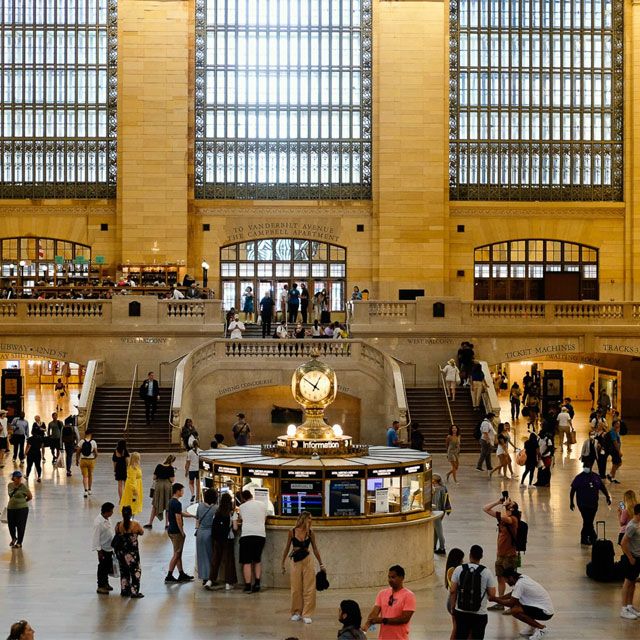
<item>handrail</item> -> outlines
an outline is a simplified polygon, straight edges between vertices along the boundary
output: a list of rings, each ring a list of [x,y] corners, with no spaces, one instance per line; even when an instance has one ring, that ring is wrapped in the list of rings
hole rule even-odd
[[[442,382],[442,387],[444,392],[445,398],[446,403],[450,419],[450,425],[453,426],[454,422],[453,418],[450,404],[445,381],[442,370],[438,364],[436,364],[438,369],[439,387]]]
[[[158,382],[160,386],[162,383],[162,369],[163,365],[169,365],[180,360],[185,357],[188,353],[189,352],[186,353],[181,355],[169,361],[164,361],[160,362],[159,367],[159,378]]]
[[[401,359],[393,355],[388,354],[393,358],[399,363],[403,365],[412,367],[413,379],[413,386],[416,386],[417,376],[417,364],[414,362],[408,362]]]
[[[397,358],[388,354],[384,354],[391,368],[396,399],[396,404],[400,411],[401,415],[404,419],[405,424],[400,426],[399,431],[407,430],[407,442],[411,444],[411,436],[412,424],[405,384],[404,383],[404,377],[401,369],[398,364]]]
[[[133,378],[131,385],[129,402],[127,412],[124,430],[124,434],[125,440],[128,435],[129,424],[129,420],[131,411],[133,396],[134,388],[137,382],[138,370],[138,364],[136,364],[134,368]]]
[[[499,420],[500,412],[500,404],[494,387],[492,375],[487,362],[485,361],[478,361],[482,368],[484,374],[485,386],[482,396],[482,400],[486,413],[492,412]]]
[[[89,423],[95,392],[98,385],[98,378],[101,379],[104,373],[104,360],[89,360],[87,366],[78,405],[78,428],[85,430]]]

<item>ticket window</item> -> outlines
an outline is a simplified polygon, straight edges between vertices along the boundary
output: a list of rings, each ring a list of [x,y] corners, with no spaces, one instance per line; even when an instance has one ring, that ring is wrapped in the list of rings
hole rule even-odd
[[[273,477],[242,476],[242,485],[239,491],[249,490],[254,495],[254,499],[265,502],[267,507],[267,515],[276,515],[275,506],[277,502],[277,480]]]
[[[369,514],[392,513],[396,513],[401,511],[401,479],[398,475],[397,477],[369,477],[367,480],[367,505]]]

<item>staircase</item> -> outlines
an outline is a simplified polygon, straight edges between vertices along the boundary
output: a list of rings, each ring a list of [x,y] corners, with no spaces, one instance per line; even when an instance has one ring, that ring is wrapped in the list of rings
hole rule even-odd
[[[243,334],[243,339],[262,339],[262,325],[258,323],[245,323],[245,331]],[[271,333],[266,337],[272,338],[275,331],[280,322],[272,321],[271,328]],[[287,328],[291,331],[295,328],[295,324],[289,323]],[[308,324],[303,325],[306,330],[311,330],[312,324],[306,323]]]
[[[160,399],[158,403],[155,420],[151,425],[146,425],[144,401],[139,397],[137,388],[135,388],[129,421],[129,432],[127,438],[127,447],[130,452],[162,452],[179,450],[179,444],[171,444],[171,427],[168,422],[169,417],[171,393],[171,389],[160,389]],[[118,441],[123,438],[124,429],[131,390],[130,387],[118,387],[104,386],[96,389],[90,417],[90,427],[99,447],[103,452],[114,449]]]
[[[446,452],[445,440],[450,426],[450,419],[444,395],[443,388],[407,388],[406,390],[412,424],[419,423],[421,432],[424,437],[424,449],[430,452]],[[472,441],[474,429],[481,417],[481,412],[474,411],[471,399],[470,388],[459,386],[456,391],[456,400],[450,404],[454,422],[459,428],[464,440],[468,443]]]

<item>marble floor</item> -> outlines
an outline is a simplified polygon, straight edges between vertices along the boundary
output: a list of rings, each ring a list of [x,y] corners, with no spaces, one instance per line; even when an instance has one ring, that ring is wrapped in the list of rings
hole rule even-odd
[[[285,590],[269,590],[248,596],[239,591],[208,593],[198,583],[164,586],[163,579],[170,554],[170,542],[159,529],[146,534],[141,544],[143,600],[136,601],[95,594],[96,555],[90,550],[92,524],[102,502],[118,498],[108,453],[99,458],[93,496],[84,500],[78,471],[69,480],[46,463],[42,485],[31,484],[35,494],[23,550],[11,550],[5,524],[0,529],[0,637],[7,633],[10,623],[24,617],[33,624],[38,639],[152,639],[206,638],[262,640],[294,637],[303,640],[335,639],[337,606],[342,598],[358,600],[366,616],[378,590],[328,590],[319,594],[317,612],[312,625],[288,622],[289,593]],[[549,639],[570,639],[640,638],[640,622],[619,619],[620,586],[594,583],[583,572],[590,553],[579,546],[579,513],[568,510],[568,486],[579,469],[577,446],[570,455],[557,453],[551,489],[522,489],[516,480],[489,479],[474,470],[478,444],[468,436],[464,439],[460,484],[449,486],[454,512],[444,521],[448,548],[459,546],[466,551],[473,542],[484,546],[486,563],[492,568],[495,557],[496,526],[481,510],[483,504],[498,497],[505,488],[519,501],[529,526],[529,547],[522,570],[548,587],[558,612],[549,624]],[[412,639],[448,639],[450,621],[445,609],[445,592],[442,586],[444,559],[436,556],[436,573],[427,580],[407,584],[417,595],[417,609],[412,624]],[[640,494],[640,435],[623,438],[624,464],[619,473],[622,484],[611,487],[615,505],[630,486]],[[518,637],[518,625],[513,618],[492,612],[486,637],[494,640]],[[607,537],[617,539],[616,512],[602,504],[598,515],[607,521]],[[194,566],[193,521],[189,520],[185,556],[187,569]],[[157,457],[144,455],[145,493]],[[587,405],[578,406],[579,442],[586,429]],[[435,471],[446,472],[448,466],[443,455],[435,455]],[[13,468],[10,461],[0,472],[5,485]],[[341,558],[324,558],[329,573]],[[6,493],[2,490],[0,509],[6,504]],[[143,516],[147,517],[151,506],[147,503]],[[640,593],[636,595],[636,607],[640,606]]]

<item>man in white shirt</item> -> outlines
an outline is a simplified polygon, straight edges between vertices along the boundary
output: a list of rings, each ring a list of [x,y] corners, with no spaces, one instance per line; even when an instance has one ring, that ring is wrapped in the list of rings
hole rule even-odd
[[[114,530],[109,519],[113,515],[114,509],[114,504],[106,501],[101,508],[101,513],[95,520],[92,541],[92,549],[96,551],[98,555],[97,584],[97,593],[102,594],[107,594],[114,589],[109,584],[109,574],[113,572],[113,550],[111,544],[114,534]]]
[[[177,288],[177,285],[174,285],[173,291],[172,294],[172,298],[176,300],[180,300],[185,298],[184,294]]]
[[[240,539],[239,561],[242,566],[245,584],[244,592],[260,592],[261,558],[266,539],[265,521],[267,514],[267,507],[253,498],[252,492],[246,489],[242,491],[243,502],[239,508],[239,518],[235,519],[233,525],[235,531],[241,524],[242,528]],[[255,578],[252,588],[252,568],[254,572]]]
[[[549,593],[538,583],[528,576],[519,574],[516,569],[509,568],[504,571],[504,577],[508,585],[512,587],[512,591],[504,596],[495,598],[496,602],[510,607],[513,617],[529,625],[530,629],[520,635],[531,635],[531,640],[540,640],[545,637],[548,628],[538,621],[548,621],[555,613]]]
[[[86,499],[91,494],[92,488],[93,474],[98,453],[97,443],[92,437],[92,433],[88,427],[83,437],[78,443],[76,451],[76,465],[80,468],[83,480],[84,496]]]
[[[246,328],[244,323],[239,320],[239,315],[236,314],[233,319],[228,325],[228,329],[230,332],[230,339],[241,339],[242,335]]]
[[[492,471],[491,454],[492,448],[494,444],[496,434],[493,425],[492,421],[495,416],[495,413],[488,413],[480,425],[480,440],[481,452],[476,467],[477,471],[482,471],[482,464],[485,463],[487,471]]]
[[[8,438],[8,427],[7,410],[0,410],[0,468],[4,468],[4,464],[5,456],[9,453]]]

